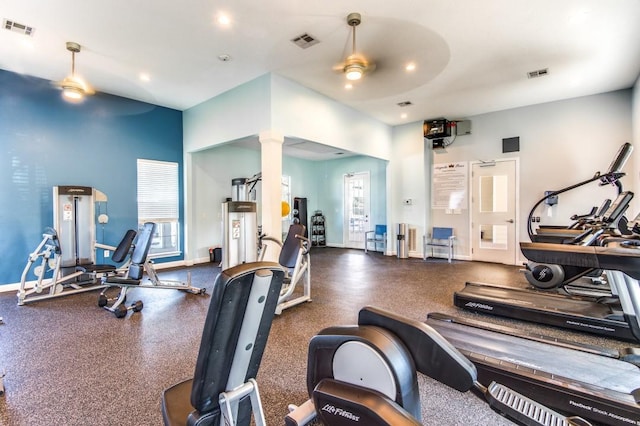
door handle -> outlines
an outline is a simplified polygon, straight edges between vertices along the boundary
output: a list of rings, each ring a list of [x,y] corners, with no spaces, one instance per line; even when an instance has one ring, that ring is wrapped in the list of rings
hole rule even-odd
[[[509,219],[505,221],[509,223],[514,223],[514,220],[513,219]]]

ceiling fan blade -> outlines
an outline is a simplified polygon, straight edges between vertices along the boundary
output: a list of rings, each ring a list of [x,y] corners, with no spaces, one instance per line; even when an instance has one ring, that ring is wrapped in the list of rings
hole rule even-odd
[[[343,72],[346,64],[344,63],[341,63],[334,65],[332,68],[333,71],[338,72]]]

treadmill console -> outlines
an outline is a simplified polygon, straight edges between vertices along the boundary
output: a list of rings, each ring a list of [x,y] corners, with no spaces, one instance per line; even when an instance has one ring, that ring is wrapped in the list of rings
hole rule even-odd
[[[617,222],[624,213],[628,207],[630,202],[634,195],[632,191],[625,191],[620,193],[616,199],[607,210],[603,215],[602,219],[604,223],[608,224],[612,224]]]

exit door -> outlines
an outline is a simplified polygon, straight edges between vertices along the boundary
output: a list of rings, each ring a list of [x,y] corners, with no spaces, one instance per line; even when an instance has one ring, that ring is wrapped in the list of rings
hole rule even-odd
[[[370,177],[369,172],[363,172],[359,173],[351,173],[344,176],[344,191],[345,209],[343,229],[344,231],[343,239],[345,248],[353,248],[364,249],[365,232],[370,230]]]

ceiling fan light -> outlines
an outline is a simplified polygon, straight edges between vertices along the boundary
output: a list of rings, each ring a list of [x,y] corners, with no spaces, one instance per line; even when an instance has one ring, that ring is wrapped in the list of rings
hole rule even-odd
[[[84,95],[84,91],[80,87],[74,86],[65,86],[62,93],[64,98],[65,98],[72,101],[79,101],[83,99]]]
[[[358,64],[349,64],[351,65],[347,65],[344,69],[345,75],[347,79],[352,81],[361,79],[363,75],[363,67]]]
[[[71,66],[71,74],[65,78],[62,82],[55,84],[62,89],[62,98],[71,102],[80,102],[84,99],[85,95],[90,95],[94,93],[92,89],[85,84],[82,79],[75,76],[75,54],[80,52],[81,47],[78,43],[72,42],[67,42],[66,45],[67,50],[71,52],[72,57]]]

